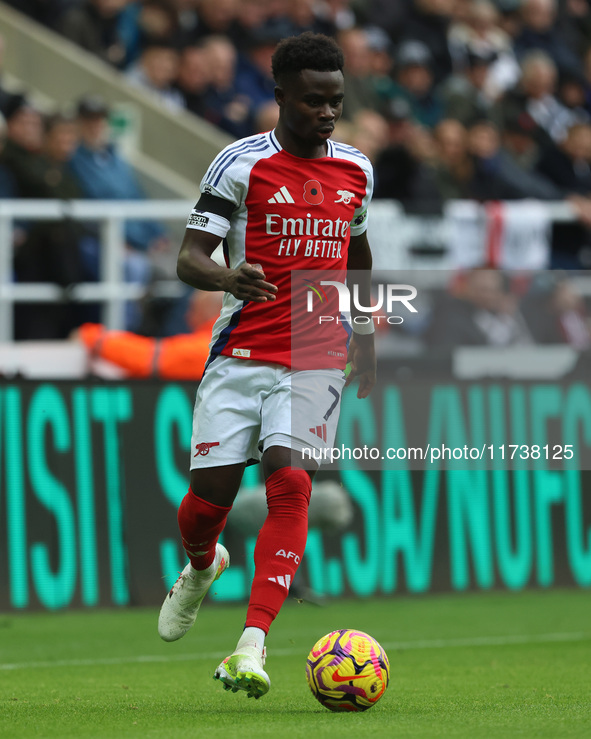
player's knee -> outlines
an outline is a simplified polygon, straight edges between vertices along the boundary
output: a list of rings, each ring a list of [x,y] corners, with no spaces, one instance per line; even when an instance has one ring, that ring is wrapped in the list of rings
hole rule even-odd
[[[227,468],[220,468],[195,469],[191,471],[191,489],[196,496],[214,505],[226,507],[231,507],[237,494],[240,484],[242,474],[242,470],[236,470]]]

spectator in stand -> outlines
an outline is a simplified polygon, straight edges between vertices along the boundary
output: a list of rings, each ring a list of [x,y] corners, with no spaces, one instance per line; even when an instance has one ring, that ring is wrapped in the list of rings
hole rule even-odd
[[[10,171],[15,188],[16,198],[30,198],[73,199],[80,196],[81,192],[77,182],[69,171],[69,161],[78,141],[76,126],[72,119],[59,115],[50,116],[45,123],[41,114],[23,94],[14,94],[7,108],[6,131],[6,143],[0,158],[0,162]]]
[[[577,124],[570,129],[566,138],[558,148],[544,152],[538,164],[538,171],[555,185],[563,198],[568,198],[579,216],[580,222],[554,223],[553,236],[552,268],[587,269],[591,266],[591,221],[588,216],[591,193],[591,126],[584,124]]]
[[[205,116],[205,97],[209,84],[211,76],[205,49],[199,45],[192,45],[184,48],[180,55],[179,71],[174,86],[182,96],[185,109],[200,116]]]
[[[275,84],[271,71],[271,57],[280,38],[275,30],[263,28],[253,32],[243,53],[240,57],[235,77],[235,87],[248,98],[250,109],[255,116],[258,109],[275,99],[274,94]]]
[[[386,32],[382,28],[375,26],[367,26],[363,28],[367,37],[371,60],[370,65],[371,73],[375,79],[377,89],[381,94],[381,85],[386,81],[390,80],[394,64],[394,47]],[[387,90],[385,86],[384,94],[388,97]]]
[[[358,111],[350,125],[348,133],[344,138],[345,143],[353,146],[366,155],[371,162],[375,165],[376,160],[388,144],[389,129],[387,120],[380,114],[375,111],[368,109]]]
[[[540,173],[537,168],[540,157],[540,149],[535,139],[535,132],[536,124],[527,113],[524,112],[514,118],[507,119],[501,135],[503,154],[511,163],[530,174],[534,178],[529,180],[529,185],[531,197],[542,200],[559,200],[562,196],[560,190],[547,178]]]
[[[567,109],[556,97],[557,73],[556,65],[548,55],[540,51],[532,51],[521,62],[522,76],[519,85],[507,93],[494,105],[493,116],[499,127],[503,128],[505,120],[510,117],[514,118],[526,112],[536,124],[535,136],[541,148],[552,148],[554,143],[563,140],[569,128],[578,121],[577,112]]]
[[[163,40],[173,44],[181,42],[180,33],[180,26],[178,14],[168,0],[142,0],[140,5],[137,20],[141,42],[157,39]]]
[[[336,19],[326,12],[328,6],[317,3],[315,0],[298,0],[298,2],[288,2],[285,11],[286,31],[284,35],[298,35],[304,32],[309,31],[316,33],[321,33],[331,36],[335,36],[338,30]]]
[[[86,96],[78,102],[78,123],[80,135],[80,144],[74,153],[70,163],[71,170],[78,179],[85,197],[103,200],[143,200],[146,196],[139,184],[131,167],[118,153],[109,139],[109,110],[104,100],[97,96]],[[150,256],[167,252],[171,247],[166,230],[157,221],[145,220],[128,220],[125,226],[125,236],[128,247],[125,257],[125,275],[127,281],[148,285],[151,274]],[[98,279],[99,269],[99,256],[96,243],[88,242],[84,258],[86,272],[90,279]],[[141,311],[136,304],[127,304],[126,327],[132,330],[137,329],[141,320]]]
[[[255,119],[255,133],[260,133],[272,130],[277,125],[279,113],[279,108],[275,100],[273,100],[264,104],[257,109]]]
[[[579,59],[582,59],[591,45],[591,9],[588,0],[568,0],[559,4],[559,24],[563,39],[569,48],[574,51]]]
[[[352,2],[352,0],[324,0],[319,5],[318,14],[325,22],[329,23],[337,32],[352,28],[357,25],[358,19],[356,15],[356,11],[362,4]],[[352,8],[355,4],[355,10]]]
[[[591,119],[591,108],[588,104],[587,93],[589,86],[585,78],[581,73],[577,75],[568,73],[563,73],[559,77],[557,96],[560,103],[571,112],[574,119],[579,123],[588,123]]]
[[[247,45],[252,34],[256,33],[260,28],[268,28],[270,24],[271,9],[268,0],[239,0],[236,10],[235,26],[236,42],[238,50],[242,51]]]
[[[230,38],[235,45],[240,45],[240,29],[237,19],[240,0],[196,0],[198,24],[194,34],[193,41],[214,35],[222,35]]]
[[[441,92],[446,118],[457,119],[465,125],[469,125],[476,120],[488,117],[493,101],[486,92],[486,81],[488,77],[490,68],[496,59],[496,53],[492,51],[477,51],[469,50],[465,56],[465,66],[463,71],[453,75],[443,84]]]
[[[470,270],[461,276],[452,286],[450,294],[446,294],[432,311],[432,321],[426,335],[428,347],[454,348],[460,346],[484,346],[501,347],[532,344],[532,338],[515,296],[509,290],[504,277],[499,271],[478,268]]]
[[[126,73],[126,77],[131,84],[152,93],[161,105],[173,113],[184,105],[183,96],[173,85],[179,71],[180,55],[175,45],[165,40],[156,38],[145,42],[138,61]]]
[[[484,59],[490,59],[485,78],[479,86],[489,100],[494,101],[506,90],[516,86],[520,76],[520,69],[514,54],[510,37],[499,26],[500,15],[499,10],[490,0],[475,0],[469,3],[465,20],[461,22],[454,22],[449,31],[449,42],[455,73],[462,73],[470,64],[470,55]]]
[[[252,134],[255,126],[253,118],[253,111],[249,98],[235,85],[235,76],[237,64],[237,53],[235,48],[228,38],[221,36],[211,36],[203,40],[203,47],[206,52],[211,78],[209,87],[205,97],[205,119],[217,126],[236,138],[240,138]]]
[[[376,156],[374,168],[375,180],[374,198],[387,198],[399,200],[408,212],[421,212],[434,213],[440,211],[441,199],[437,186],[434,167],[436,154],[434,141],[429,131],[412,122],[409,106],[402,100],[393,100],[386,118],[388,125],[388,142]]]
[[[404,144],[411,135],[415,125],[412,118],[412,112],[409,104],[404,99],[395,99],[390,101],[385,110],[384,116],[388,124],[388,146]]]
[[[535,169],[540,156],[540,150],[535,138],[536,123],[526,111],[505,120],[502,132],[503,145],[505,149],[514,160],[521,166],[531,171]]]
[[[24,242],[18,246],[15,255],[15,277],[20,282],[50,282],[67,289],[83,280],[80,246],[85,233],[85,225],[73,220],[65,219],[61,221],[35,221],[28,228]],[[68,163],[77,144],[77,130],[73,119],[55,114],[46,120],[41,150],[29,150],[28,163],[23,156],[19,172],[20,195],[25,197],[68,200],[80,197],[80,188],[68,168]],[[68,292],[64,292],[64,302],[43,304],[17,304],[15,312],[15,338],[20,339],[64,339],[86,316],[79,306],[67,300]],[[36,126],[32,119],[27,125]]]
[[[94,323],[85,323],[73,334],[73,338],[80,340],[86,347],[91,359],[102,358],[123,369],[128,377],[141,378],[158,377],[170,380],[200,380],[208,357],[213,325],[220,312],[223,293],[217,292],[195,291],[188,309],[186,319],[191,332],[161,339],[139,335],[131,332],[107,330],[103,325]]]
[[[364,30],[368,39],[371,58],[370,66],[373,86],[381,101],[379,110],[382,114],[387,115],[388,105],[392,98],[396,97],[396,92],[399,88],[394,79],[394,46],[384,30],[375,26],[365,26]]]
[[[174,9],[178,24],[180,36],[180,47],[196,44],[197,30],[199,20],[196,0],[169,0],[170,6]]]
[[[430,129],[437,125],[443,116],[443,104],[439,94],[434,86],[433,59],[431,53],[426,45],[418,41],[405,41],[400,45],[396,58],[396,82],[390,90],[391,99],[404,99],[410,107],[412,117],[415,122]]]
[[[41,178],[40,156],[44,142],[43,120],[39,111],[21,94],[13,94],[5,107],[4,115],[6,120],[6,142],[0,157],[0,161],[11,173],[16,185],[17,197],[25,198],[38,196],[38,186],[31,186],[31,181],[38,183]]]
[[[77,110],[80,142],[70,162],[70,167],[80,183],[85,197],[106,200],[144,200],[147,196],[140,186],[131,167],[117,152],[109,137],[109,109],[105,101],[99,96],[85,96],[79,100]],[[133,249],[143,252],[167,248],[169,242],[164,228],[154,221],[141,221],[133,220],[126,223],[126,240]]]
[[[554,199],[559,194],[549,181],[538,174],[525,169],[506,151],[502,148],[500,134],[494,123],[483,120],[473,124],[468,131],[468,150],[473,160],[473,173],[470,185],[470,197],[481,201],[494,200],[509,200],[529,198]]]
[[[59,22],[57,28],[62,35],[104,61],[119,69],[124,69],[130,61],[128,45],[130,41],[125,35],[126,19],[125,11],[130,0],[82,0],[67,10]]]
[[[499,132],[494,124],[486,120],[477,121],[468,130],[457,120],[446,119],[434,130],[437,147],[436,180],[441,199],[511,200],[525,198],[552,200],[558,197],[558,191],[549,181],[521,164],[512,151],[502,147]],[[518,134],[524,137],[525,131]]]
[[[69,169],[69,163],[78,144],[79,140],[77,125],[73,117],[56,114],[46,118],[44,126],[44,139],[42,151],[40,157],[42,176],[38,182],[31,181],[29,190],[31,197],[54,198],[69,200],[81,197],[81,189],[78,182]]]
[[[140,0],[140,2],[130,2],[123,14],[120,24],[121,33],[126,41],[127,54],[126,63],[126,69],[136,63],[144,46],[157,38],[168,44],[180,47],[184,39],[184,34],[180,24],[179,13],[169,0]]]
[[[458,121],[450,119],[444,119],[434,130],[434,136],[436,148],[435,178],[439,195],[444,202],[450,199],[465,199],[471,196],[471,183],[474,171],[474,164],[467,147],[467,129]]]
[[[582,80],[585,90],[585,109],[591,113],[591,46],[585,53],[583,57],[583,75]]]
[[[412,0],[400,0],[400,2],[393,2],[390,0],[370,0],[366,3],[367,21],[370,25],[379,27],[385,31],[393,43],[397,43],[403,34],[406,20],[412,4]]]
[[[432,58],[432,67],[436,85],[446,78],[452,73],[452,63],[448,39],[448,33],[454,7],[454,0],[413,0],[404,26],[403,39],[422,42],[429,50]]]
[[[522,0],[494,0],[497,6],[500,14],[498,23],[501,30],[507,35],[510,40],[511,46],[514,53],[514,42],[521,32],[523,25],[522,16],[520,11]]]
[[[514,46],[517,57],[521,59],[534,50],[545,52],[554,62],[560,72],[577,74],[581,72],[581,60],[577,57],[576,50],[570,48],[557,21],[558,6],[556,0],[522,0],[521,11],[523,26],[521,32],[515,40]]]
[[[337,40],[343,51],[345,58],[344,76],[347,93],[342,116],[344,120],[351,121],[357,112],[362,109],[379,109],[380,99],[375,88],[375,80],[372,73],[372,55],[368,35],[363,29],[356,27],[339,32]]]
[[[545,152],[538,164],[538,171],[545,175],[561,189],[564,195],[573,193],[587,196],[591,195],[591,126],[587,124],[577,124],[570,128],[566,138],[559,147]]]
[[[10,170],[2,161],[2,151],[4,147],[6,138],[6,121],[0,112],[0,199],[17,197],[16,196],[17,191],[15,178]]]
[[[559,273],[557,278],[555,272],[546,272],[536,276],[522,303],[522,310],[536,342],[543,344],[567,344],[579,351],[589,351],[591,347],[591,320],[584,299],[571,280]]]

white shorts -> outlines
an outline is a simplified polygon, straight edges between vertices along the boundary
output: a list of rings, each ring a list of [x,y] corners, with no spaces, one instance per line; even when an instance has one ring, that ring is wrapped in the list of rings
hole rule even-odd
[[[193,416],[193,429],[191,445],[191,469],[213,467],[252,461],[259,461],[264,451],[271,446],[283,446],[307,457],[306,449],[322,451],[333,446],[340,408],[340,401],[345,378],[342,370],[333,369],[294,371],[279,365],[222,356],[218,356],[207,368],[198,389]]]

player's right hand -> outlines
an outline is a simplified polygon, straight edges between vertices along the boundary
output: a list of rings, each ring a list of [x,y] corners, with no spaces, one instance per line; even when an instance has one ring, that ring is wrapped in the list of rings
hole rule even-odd
[[[244,263],[235,270],[231,270],[228,279],[228,285],[225,289],[240,300],[258,302],[265,302],[276,300],[277,287],[271,283],[265,281],[265,274],[260,264],[252,264]]]

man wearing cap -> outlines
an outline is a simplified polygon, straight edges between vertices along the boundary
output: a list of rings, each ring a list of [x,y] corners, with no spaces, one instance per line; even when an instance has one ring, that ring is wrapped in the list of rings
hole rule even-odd
[[[119,154],[109,139],[109,109],[105,101],[99,96],[87,96],[80,100],[78,106],[78,120],[80,136],[80,143],[71,161],[71,168],[79,180],[86,197],[94,199],[135,200],[144,200],[147,196],[139,185],[132,168]],[[145,251],[155,246],[156,241],[165,237],[165,229],[154,221],[127,221],[125,231],[126,239],[130,246],[140,251]]]
[[[452,64],[448,36],[455,5],[454,0],[410,0],[409,4],[408,13],[403,25],[403,38],[421,41],[430,51],[432,58],[432,70],[436,85],[447,78],[452,71]]]
[[[434,78],[432,68],[432,56],[427,46],[420,41],[410,40],[402,43],[399,47],[395,62],[396,74],[396,80],[390,91],[391,99],[404,99],[410,107],[412,119],[417,123],[431,129],[443,118],[443,108],[441,100],[437,91],[434,87]]]
[[[84,195],[89,198],[104,200],[142,200],[147,197],[139,184],[132,168],[118,153],[109,139],[109,110],[105,101],[99,96],[86,96],[79,101],[77,110],[80,138],[80,143],[71,160],[70,167],[80,182]],[[151,267],[146,252],[168,250],[169,239],[163,226],[155,221],[145,220],[128,220],[125,224],[125,238],[128,245],[125,261],[126,279],[131,282],[147,283],[151,273]],[[138,330],[141,317],[138,309],[129,303],[127,307],[126,326],[127,330]],[[98,277],[98,252],[92,250],[87,255],[86,263],[91,276]]]
[[[476,120],[488,117],[493,102],[486,93],[486,83],[490,67],[497,57],[495,51],[483,49],[479,50],[471,49],[465,54],[466,66],[462,72],[454,75],[443,85],[442,93],[445,109],[445,117],[459,120],[464,126],[469,126]]]

